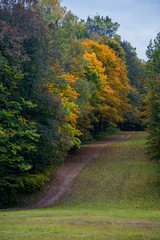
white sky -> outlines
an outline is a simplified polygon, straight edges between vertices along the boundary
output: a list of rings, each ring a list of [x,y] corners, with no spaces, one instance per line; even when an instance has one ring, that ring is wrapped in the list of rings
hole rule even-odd
[[[62,0],[63,5],[64,5],[76,15],[81,19],[85,19],[89,16],[92,17],[96,15],[104,16],[109,16],[113,22],[118,22],[120,25],[118,32],[121,36],[122,40],[126,40],[132,44],[132,46],[136,48],[138,57],[142,59],[147,60],[145,53],[148,45],[151,39],[155,39],[158,32],[160,32],[160,0],[78,0],[80,1],[72,0]]]

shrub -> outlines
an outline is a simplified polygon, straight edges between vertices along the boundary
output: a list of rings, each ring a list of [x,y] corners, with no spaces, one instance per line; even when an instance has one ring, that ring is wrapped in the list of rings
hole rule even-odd
[[[20,183],[20,189],[22,192],[29,193],[34,193],[42,189],[47,182],[49,181],[50,177],[50,175],[48,171],[44,172],[46,173],[33,174],[29,175],[28,173],[27,176],[22,177]]]

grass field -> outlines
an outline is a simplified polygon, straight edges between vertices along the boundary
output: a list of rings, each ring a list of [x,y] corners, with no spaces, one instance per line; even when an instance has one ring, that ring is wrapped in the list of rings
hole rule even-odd
[[[156,163],[150,161],[148,157],[144,154],[145,148],[145,133],[136,133],[130,139],[112,144],[105,147],[98,157],[88,164],[81,172],[75,180],[69,193],[67,193],[57,206],[43,209],[13,212],[0,212],[0,240],[39,240],[37,239],[51,240],[62,239],[60,240],[81,239],[94,240],[98,239],[109,240],[160,240],[160,171]]]

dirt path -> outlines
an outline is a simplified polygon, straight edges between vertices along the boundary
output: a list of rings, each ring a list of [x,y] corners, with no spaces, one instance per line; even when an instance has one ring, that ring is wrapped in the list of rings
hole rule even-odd
[[[105,146],[121,140],[126,140],[135,132],[124,132],[113,136],[100,140],[93,144],[89,145],[81,146],[81,147],[75,154],[65,161],[64,165],[58,170],[56,175],[56,179],[54,178],[50,185],[49,190],[45,191],[40,200],[36,203],[31,205],[24,209],[32,209],[41,208],[53,205],[55,205],[66,192],[69,191],[74,179],[86,164],[96,157]]]

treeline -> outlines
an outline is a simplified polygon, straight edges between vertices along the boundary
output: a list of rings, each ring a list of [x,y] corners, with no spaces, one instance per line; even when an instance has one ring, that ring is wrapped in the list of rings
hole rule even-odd
[[[147,77],[146,86],[148,90],[148,92],[147,97],[145,101],[146,105],[146,109],[145,113],[147,124],[147,129],[149,133],[148,140],[148,152],[154,160],[158,160],[160,164],[160,33],[158,33],[155,40],[153,41],[151,40],[147,50],[146,53],[148,60],[146,64],[147,72]]]
[[[143,130],[141,113],[143,109],[146,90],[144,83],[146,77],[145,64],[137,57],[135,49],[126,41],[122,41],[117,34],[119,23],[113,23],[109,17],[102,17],[98,16],[81,21],[71,12],[62,7],[59,0],[23,1],[6,1],[0,0],[0,7],[0,198],[1,206],[6,207],[16,203],[18,193],[32,193],[42,188],[49,179],[51,170],[58,164],[62,164],[64,158],[69,150],[80,146],[81,141],[91,140],[93,135],[99,132],[104,132],[109,126],[118,126],[123,130]]]

